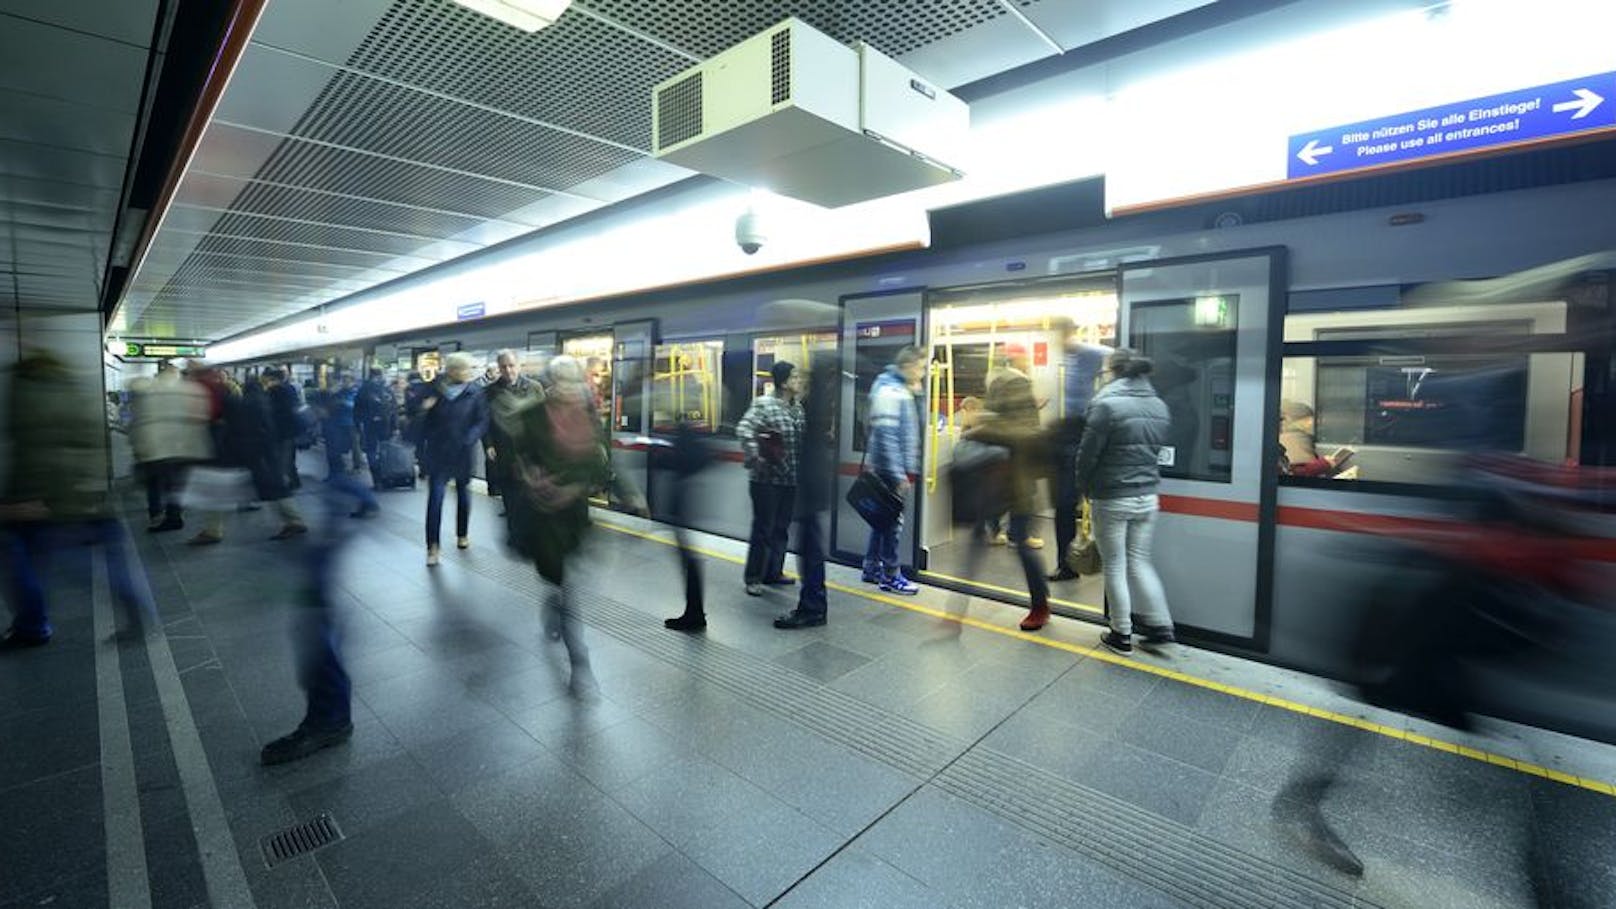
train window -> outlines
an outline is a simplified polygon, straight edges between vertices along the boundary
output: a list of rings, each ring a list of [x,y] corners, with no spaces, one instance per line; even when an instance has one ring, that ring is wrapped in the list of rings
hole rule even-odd
[[[754,398],[770,392],[772,388],[771,370],[775,362],[783,360],[802,368],[807,367],[816,353],[835,350],[837,345],[837,334],[829,332],[775,336],[762,336],[752,339],[753,360],[750,372],[752,379],[750,393]]]
[[[612,367],[614,343],[613,334],[577,335],[565,338],[561,344],[561,352],[579,361],[583,366],[601,422],[603,431],[610,432],[612,413]]]
[[[1133,305],[1128,345],[1151,359],[1156,365],[1150,379],[1171,414],[1169,440],[1161,455],[1163,476],[1217,482],[1230,482],[1232,467],[1232,429],[1235,417],[1234,383],[1238,297],[1233,294],[1180,300],[1143,302]]]
[[[1467,454],[1489,452],[1513,453],[1556,463],[1576,456],[1581,428],[1583,355],[1567,351],[1554,337],[1566,332],[1568,312],[1564,301],[1446,303],[1404,299],[1396,306],[1288,314],[1286,321],[1279,426],[1281,476],[1287,483],[1357,480],[1409,484],[1449,483],[1458,460]]]
[[[723,414],[724,341],[718,339],[696,339],[663,343],[656,346],[652,368],[652,431],[665,433],[672,432],[682,422],[687,422],[696,430],[709,433],[717,431]]]

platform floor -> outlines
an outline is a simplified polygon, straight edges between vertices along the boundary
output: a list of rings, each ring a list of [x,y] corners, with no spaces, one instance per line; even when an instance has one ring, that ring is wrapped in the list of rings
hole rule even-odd
[[[472,548],[428,570],[420,530],[425,491],[384,493],[382,518],[360,523],[340,578],[357,731],[352,742],[291,766],[260,768],[257,749],[301,718],[288,627],[300,576],[292,544],[271,542],[268,511],[232,515],[225,544],[193,550],[180,532],[135,538],[161,612],[161,628],[143,639],[118,638],[101,570],[81,551],[54,563],[54,643],[0,658],[0,907],[605,907],[1272,906],[1501,907],[1533,905],[1532,877],[1555,907],[1616,906],[1616,749],[1497,723],[1473,737],[1356,707],[1316,679],[1186,647],[1170,660],[1095,652],[1096,626],[1063,618],[1037,636],[1013,631],[1019,609],[930,590],[909,601],[885,598],[834,566],[830,624],[820,629],[781,633],[769,621],[791,605],[787,593],[743,594],[737,542],[704,537],[711,628],[694,638],[660,628],[679,605],[680,578],[666,527],[605,513],[588,553],[585,621],[600,691],[589,699],[567,694],[565,660],[538,627],[539,580],[501,548],[497,504],[476,496]],[[1368,866],[1362,880],[1335,873],[1286,836],[1270,815],[1275,795],[1293,769],[1339,758],[1345,776],[1326,811]],[[263,838],[325,812],[342,832],[341,841],[269,867]]]

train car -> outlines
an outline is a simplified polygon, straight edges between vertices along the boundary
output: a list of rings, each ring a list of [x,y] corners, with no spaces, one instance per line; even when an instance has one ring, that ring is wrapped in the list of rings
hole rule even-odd
[[[1494,276],[1601,250],[1600,239],[1616,236],[1616,180],[1420,202],[1416,219],[1403,208],[1364,208],[1222,228],[1209,227],[1208,209],[1189,209],[1014,236],[961,235],[939,227],[930,249],[547,309],[308,355],[428,374],[448,351],[570,353],[586,362],[623,470],[642,482],[659,517],[665,504],[645,459],[646,441],[685,420],[712,436],[728,463],[702,474],[691,524],[701,530],[744,539],[749,521],[747,482],[733,428],[751,398],[765,390],[770,364],[832,352],[842,364],[837,443],[840,490],[846,491],[860,467],[866,394],[874,377],[904,344],[927,349],[931,363],[919,402],[924,458],[900,548],[919,581],[1025,603],[1014,553],[999,548],[973,577],[962,576],[962,532],[950,524],[947,474],[965,400],[983,395],[989,375],[1012,353],[1024,359],[1047,424],[1062,418],[1062,318],[1087,341],[1137,348],[1159,363],[1155,381],[1174,418],[1165,457],[1157,561],[1184,640],[1327,675],[1343,672],[1341,640],[1359,625],[1353,547],[1391,524],[1440,519],[1455,458],[1478,451],[1512,452],[1554,465],[1610,464],[1611,261],[1590,259],[1559,283],[1476,296],[1447,281]],[[1286,472],[1285,414],[1305,414],[1309,441],[1331,467],[1312,476]],[[1054,611],[1098,621],[1106,608],[1098,577],[1055,584]],[[841,503],[829,527],[835,559],[857,564],[868,529]],[[1067,186],[1016,200],[1042,224],[1060,223],[1046,213],[1093,189]],[[1041,488],[1035,534],[1053,571],[1052,505]],[[954,222],[980,225],[989,213],[979,207]]]

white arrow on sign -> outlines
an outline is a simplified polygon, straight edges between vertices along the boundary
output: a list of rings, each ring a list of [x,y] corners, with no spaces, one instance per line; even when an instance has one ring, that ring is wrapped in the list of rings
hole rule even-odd
[[[1603,103],[1605,97],[1585,88],[1581,88],[1574,90],[1577,100],[1561,102],[1553,105],[1552,111],[1559,113],[1574,110],[1578,110],[1570,119],[1581,119],[1589,114]]]
[[[1333,146],[1320,146],[1316,139],[1310,139],[1297,155],[1298,159],[1310,166],[1316,165],[1319,157],[1333,153]]]

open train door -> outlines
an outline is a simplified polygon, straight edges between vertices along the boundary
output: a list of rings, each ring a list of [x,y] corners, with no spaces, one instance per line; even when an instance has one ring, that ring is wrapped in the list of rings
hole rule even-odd
[[[1124,265],[1120,271],[1119,343],[1152,358],[1156,368],[1150,379],[1172,414],[1169,442],[1162,452],[1161,513],[1152,549],[1175,621],[1192,636],[1266,651],[1271,613],[1275,498],[1279,457],[1277,431],[1283,311],[1287,277],[1285,249],[1276,248]]]
[[[837,430],[838,445],[836,497],[832,505],[832,554],[840,561],[862,562],[869,538],[869,525],[847,504],[845,496],[858,475],[865,448],[869,391],[874,381],[902,347],[919,344],[922,338],[923,289],[913,288],[882,293],[843,297],[840,346],[842,375]],[[918,525],[919,495],[910,495],[898,552],[906,566],[915,566],[915,529]],[[916,415],[924,414],[924,402],[916,398]],[[916,431],[924,438],[917,424]]]

